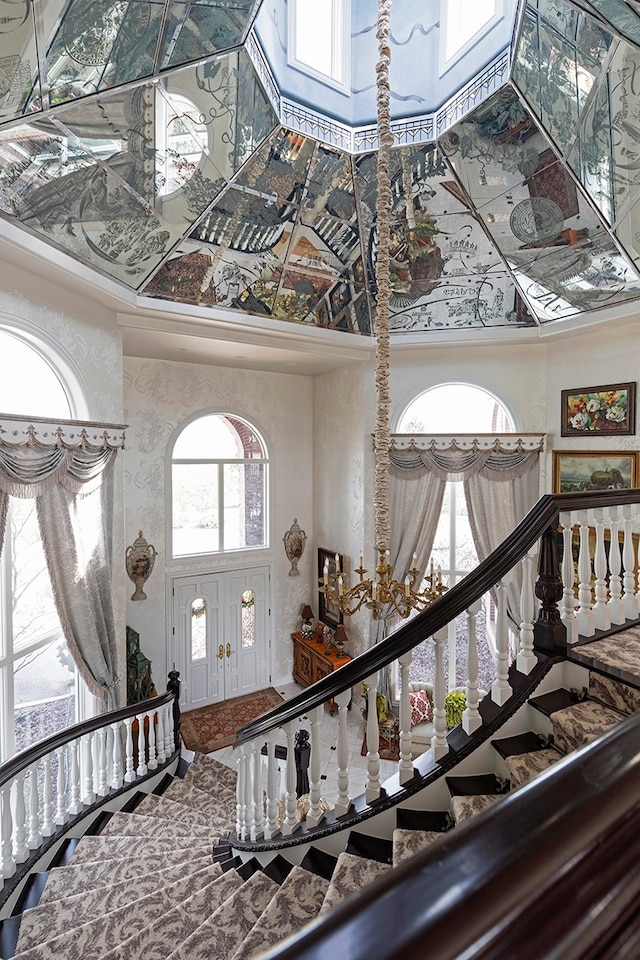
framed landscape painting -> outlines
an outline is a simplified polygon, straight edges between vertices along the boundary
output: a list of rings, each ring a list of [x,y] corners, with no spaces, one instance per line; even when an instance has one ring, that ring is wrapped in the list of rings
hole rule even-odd
[[[582,492],[591,490],[628,489],[636,487],[637,463],[638,454],[634,452],[614,451],[553,451],[553,493]]]
[[[631,382],[592,387],[577,388],[561,391],[561,436],[608,435],[634,435],[635,429],[636,383]]]

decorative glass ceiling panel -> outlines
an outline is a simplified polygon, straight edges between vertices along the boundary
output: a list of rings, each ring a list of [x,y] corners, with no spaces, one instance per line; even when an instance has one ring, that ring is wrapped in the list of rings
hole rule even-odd
[[[13,0],[0,0],[0,199],[0,214],[120,283],[151,296],[369,336],[375,297],[377,168],[375,153],[353,156],[281,127],[243,45],[261,0]],[[513,55],[511,83],[489,93],[433,144],[396,147],[392,153],[391,323],[395,335],[441,329],[529,326],[640,297],[640,102],[636,89],[640,68],[638,5],[618,0],[528,0]]]

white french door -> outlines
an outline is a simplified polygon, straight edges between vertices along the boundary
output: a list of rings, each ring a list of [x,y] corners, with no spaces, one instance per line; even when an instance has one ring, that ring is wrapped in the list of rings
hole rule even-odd
[[[268,566],[213,574],[174,578],[173,584],[173,624],[169,662],[177,665],[182,677],[181,706],[185,711],[263,689],[270,681],[269,646],[270,579]]]

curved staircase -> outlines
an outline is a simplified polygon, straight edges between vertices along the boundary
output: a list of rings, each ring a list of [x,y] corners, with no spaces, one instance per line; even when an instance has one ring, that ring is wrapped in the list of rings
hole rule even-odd
[[[235,856],[231,840],[236,826],[236,772],[212,758],[197,754],[182,776],[165,777],[153,794],[135,793],[123,811],[101,814],[81,840],[68,840],[47,874],[35,874],[15,913],[2,927],[2,957],[20,960],[217,960],[247,960],[270,950],[398,866],[524,784],[556,765],[563,757],[586,745],[640,707],[640,626],[574,647],[568,658],[588,678],[583,688],[551,690],[531,698],[522,709],[521,732],[493,739],[494,769],[445,777],[451,801],[437,809],[398,807],[395,826],[384,837],[346,830],[338,856],[322,848],[322,842],[308,846],[300,863],[293,863],[298,846],[285,849],[263,866],[253,857],[244,861]],[[426,791],[417,798],[428,808],[430,793]],[[441,863],[446,872],[446,850]]]

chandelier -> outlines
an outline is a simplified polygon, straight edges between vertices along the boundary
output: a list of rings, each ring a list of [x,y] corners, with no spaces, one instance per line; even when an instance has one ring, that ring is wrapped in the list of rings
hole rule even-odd
[[[390,272],[390,229],[392,202],[390,163],[393,134],[391,128],[389,70],[391,56],[389,43],[391,0],[378,0],[377,35],[379,60],[376,69],[377,123],[378,136],[376,221],[378,237],[375,272],[377,290],[375,363],[376,417],[374,437],[375,472],[374,489],[375,540],[378,559],[373,577],[367,577],[362,555],[356,572],[360,580],[353,585],[347,584],[337,556],[334,571],[326,561],[319,587],[329,605],[340,610],[343,615],[351,615],[363,607],[369,608],[375,620],[391,606],[400,617],[405,618],[413,611],[420,611],[440,597],[445,591],[440,570],[436,573],[431,562],[429,575],[423,578],[416,564],[417,558],[414,553],[412,566],[404,580],[394,580],[389,548],[390,540],[389,499],[390,434],[389,421],[390,396],[389,377],[390,351],[390,329],[389,306],[391,289]],[[412,222],[410,178],[405,187],[408,228]]]

